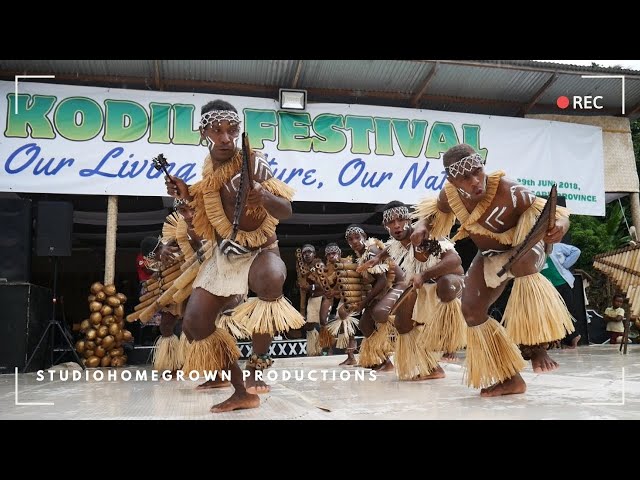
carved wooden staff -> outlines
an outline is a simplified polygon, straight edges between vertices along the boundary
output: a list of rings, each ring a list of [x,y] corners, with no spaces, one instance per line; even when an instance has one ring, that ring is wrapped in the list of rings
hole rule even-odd
[[[537,244],[543,239],[549,229],[555,227],[555,222],[557,199],[557,187],[554,183],[552,187],[545,205],[539,217],[531,230],[523,242],[515,248],[513,253],[497,274],[500,277],[506,274],[515,262],[524,256]],[[545,246],[545,252],[549,253],[548,249],[553,247],[550,243]]]
[[[401,305],[410,295],[415,289],[413,285],[411,285],[411,286],[404,290],[403,292],[393,306],[390,311],[389,316],[394,315],[396,311]]]

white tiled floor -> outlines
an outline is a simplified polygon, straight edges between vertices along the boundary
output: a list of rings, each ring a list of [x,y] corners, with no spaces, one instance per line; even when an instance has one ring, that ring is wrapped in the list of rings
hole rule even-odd
[[[627,355],[622,355],[614,345],[598,345],[569,350],[553,350],[550,355],[561,364],[560,370],[545,374],[534,374],[529,366],[522,374],[528,385],[527,394],[487,399],[479,397],[479,392],[462,384],[462,364],[442,364],[447,376],[443,379],[424,382],[398,382],[394,374],[380,374],[372,381],[368,370],[337,367],[345,356],[276,359],[273,370],[278,377],[272,384],[272,392],[262,396],[261,408],[221,414],[208,413],[210,406],[227,398],[232,392],[231,388],[213,391],[195,391],[196,381],[125,381],[121,379],[123,369],[117,369],[118,379],[114,381],[85,379],[63,381],[57,373],[54,382],[46,376],[39,380],[35,373],[17,375],[12,374],[0,376],[0,419],[300,419],[529,419],[640,419],[640,346],[630,345]],[[151,367],[128,367],[133,376],[138,369],[150,372]],[[26,403],[52,403],[52,405],[23,405]],[[326,370],[327,380],[323,382],[321,370]],[[293,378],[284,381],[285,372],[289,372]],[[296,373],[304,379],[295,379]]]

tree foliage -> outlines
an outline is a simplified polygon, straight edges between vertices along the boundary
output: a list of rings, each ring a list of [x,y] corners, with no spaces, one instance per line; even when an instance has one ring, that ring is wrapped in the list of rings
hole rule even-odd
[[[571,237],[571,243],[581,249],[581,255],[575,267],[594,274],[593,263],[594,256],[601,253],[609,252],[626,244],[630,240],[623,216],[628,215],[627,209],[623,209],[617,201],[606,205],[606,217],[597,217],[577,215],[571,215],[571,225],[569,230]]]

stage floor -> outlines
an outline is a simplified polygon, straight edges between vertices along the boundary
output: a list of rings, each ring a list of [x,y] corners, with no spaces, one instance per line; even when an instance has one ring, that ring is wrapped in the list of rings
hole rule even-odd
[[[48,373],[38,377],[37,373],[0,375],[0,419],[244,419],[293,419],[297,420],[346,419],[477,419],[500,420],[531,419],[640,419],[640,345],[629,345],[627,355],[620,354],[616,345],[592,345],[570,350],[552,350],[550,355],[560,363],[560,369],[547,374],[534,374],[529,366],[522,374],[529,387],[525,394],[486,399],[479,396],[479,391],[464,386],[462,363],[442,363],[447,378],[420,382],[399,382],[394,373],[372,375],[368,369],[337,367],[346,356],[286,358],[276,359],[271,374],[277,376],[270,393],[262,396],[261,408],[218,414],[209,413],[210,406],[227,398],[232,392],[231,388],[196,392],[194,388],[200,381],[151,379],[151,366],[136,366],[115,370],[115,379],[95,377],[97,370],[78,371],[81,378],[74,380],[71,369],[56,367],[53,382]],[[148,379],[136,381],[135,375],[148,374]],[[60,370],[69,370],[69,377],[62,377]],[[126,371],[133,376],[128,382]]]

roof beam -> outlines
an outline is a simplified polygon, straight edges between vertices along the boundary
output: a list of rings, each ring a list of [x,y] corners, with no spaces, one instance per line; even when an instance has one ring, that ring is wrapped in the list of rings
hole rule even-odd
[[[294,76],[291,87],[289,87],[293,89],[297,88],[297,86],[300,76],[302,68],[303,62],[303,60],[298,60],[295,73]]]
[[[160,69],[160,64],[159,60],[154,60],[154,66],[155,88],[160,91],[164,90]]]
[[[421,98],[426,91],[430,83],[436,74],[440,64],[436,61],[435,65],[433,67],[426,76],[420,88],[414,95],[410,100],[410,104],[413,108],[417,107],[419,103]]]
[[[122,212],[118,213],[117,218],[118,226],[154,225],[163,223],[167,216],[167,209],[162,210],[131,212]],[[73,212],[73,222],[76,224],[101,225],[106,225],[107,221],[107,212],[99,212],[79,211],[77,210]]]
[[[442,64],[457,65],[476,67],[501,69],[508,70],[529,71],[555,73],[581,76],[587,74],[593,74],[595,69],[599,71],[612,73],[610,69],[606,67],[574,66],[574,68],[581,70],[565,69],[560,66],[549,67],[544,65],[544,63],[540,63],[540,67],[536,66],[530,66],[514,65],[504,62],[508,61],[496,61],[496,63],[487,63],[493,61],[451,60],[407,60],[420,63],[431,63],[438,62]],[[640,79],[640,72],[637,75],[624,73],[627,79]],[[618,69],[613,69],[614,75]],[[626,68],[622,70],[628,71]]]
[[[539,104],[538,106],[541,110],[531,114],[558,115],[573,115],[578,113],[573,111],[569,112],[565,111],[560,111],[556,104],[555,103],[551,104]],[[599,109],[594,113],[587,115],[577,115],[586,117],[590,116],[605,115],[619,117],[623,117],[620,113],[620,108],[615,108],[607,107],[605,108]],[[626,114],[623,118],[630,116]]]
[[[520,116],[526,115],[529,111],[537,102],[548,89],[556,82],[559,76],[555,72],[540,89],[534,94],[529,103],[524,106],[519,112]]]
[[[628,112],[627,111],[626,116],[631,116],[639,112],[640,110],[640,103],[637,104],[630,109],[632,110]]]
[[[288,234],[278,233],[278,238],[279,242],[296,243],[299,245],[303,242],[313,240],[317,241],[338,240],[343,238],[344,232],[340,231],[341,232],[322,234]],[[369,234],[380,235],[384,235],[388,233],[382,225],[373,225],[365,224],[360,226]]]
[[[440,101],[444,102],[457,103],[471,104],[476,105],[493,105],[516,106],[522,106],[521,102],[505,100],[495,99],[472,98],[441,95],[426,95],[423,100]]]
[[[348,224],[356,223],[358,224],[366,222],[375,212],[368,212],[366,213],[357,213],[335,214],[320,213],[316,214],[312,213],[293,213],[288,219],[280,221],[280,224],[317,225],[325,225]]]
[[[117,232],[117,238],[119,241],[126,240],[136,241],[147,236],[152,236],[156,237],[158,234],[158,230],[148,230],[150,231],[128,232]],[[104,243],[105,233],[89,233],[73,232],[72,236],[74,240],[100,240]]]

